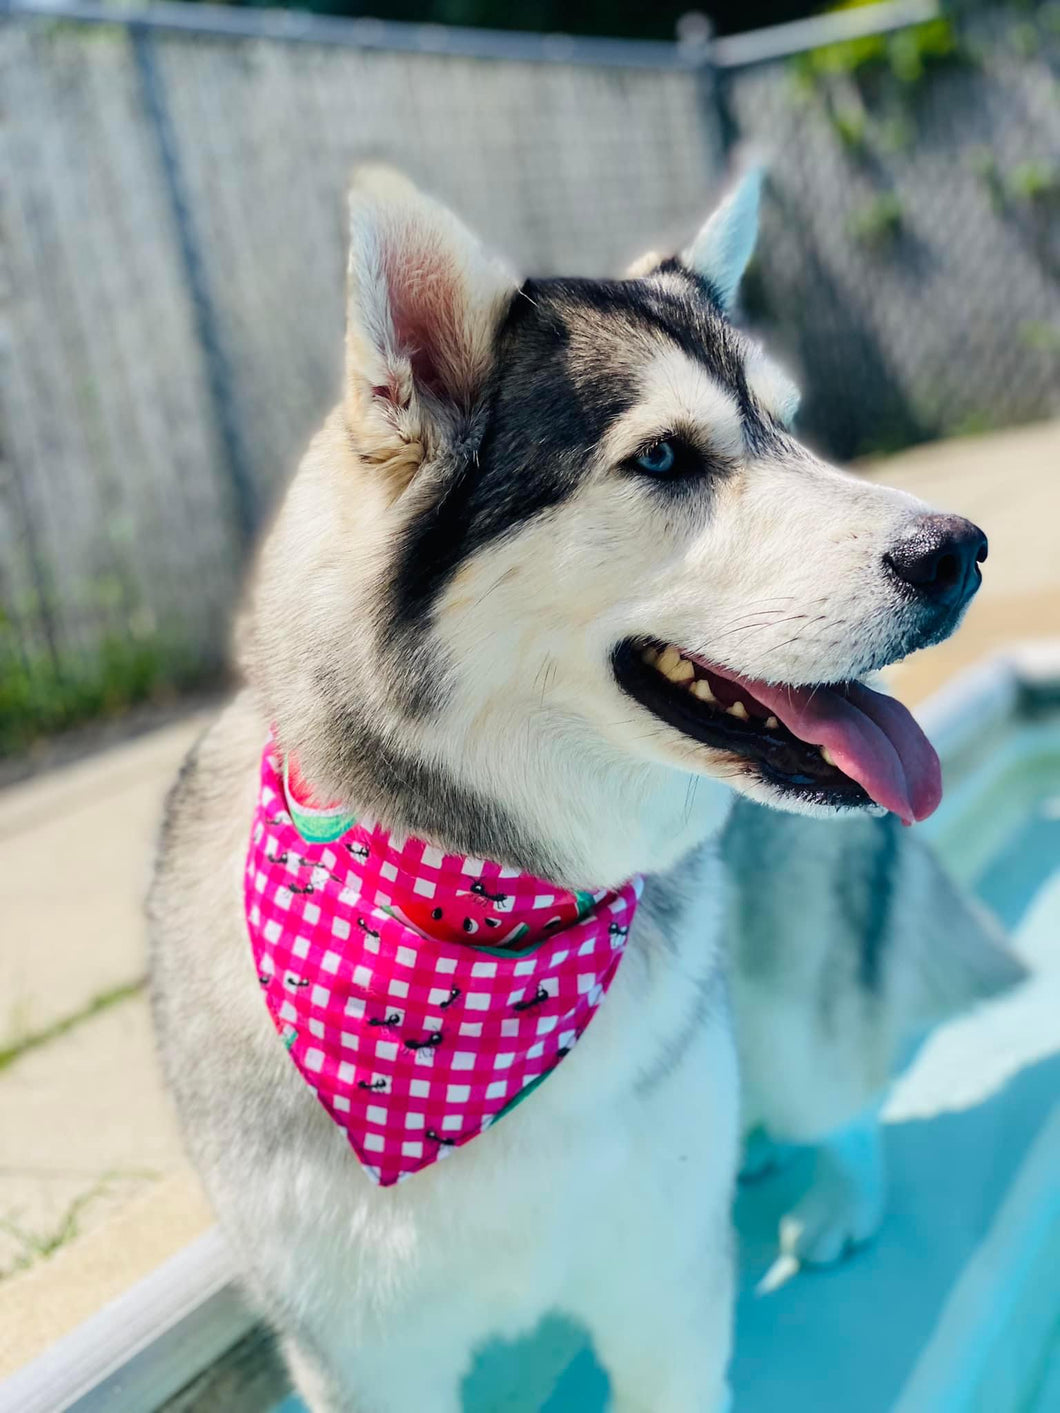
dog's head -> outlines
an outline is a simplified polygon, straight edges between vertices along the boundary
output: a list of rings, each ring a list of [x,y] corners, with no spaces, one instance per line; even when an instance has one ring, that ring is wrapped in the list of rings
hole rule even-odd
[[[862,685],[863,676],[951,633],[977,586],[986,540],[974,526],[822,464],[789,431],[799,398],[789,378],[727,318],[757,229],[758,176],[744,177],[680,257],[643,260],[625,280],[517,280],[450,214],[391,173],[368,171],[352,190],[347,356],[343,404],[309,452],[264,553],[254,635],[255,673],[283,739],[297,746],[312,777],[429,834],[533,863],[585,855],[573,844],[613,805],[632,837],[642,829],[688,843],[660,800],[688,799],[696,777],[716,777],[765,802],[812,812],[880,805],[911,821],[932,811],[939,797],[938,760],[903,707]],[[642,840],[647,865],[670,855]],[[552,853],[529,845],[547,831]],[[633,804],[649,824],[628,823]]]

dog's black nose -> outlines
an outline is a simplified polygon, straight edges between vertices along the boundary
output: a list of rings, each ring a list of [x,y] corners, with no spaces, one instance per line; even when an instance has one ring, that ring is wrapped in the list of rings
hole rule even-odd
[[[895,575],[925,599],[943,609],[964,605],[977,590],[981,581],[980,564],[987,558],[988,544],[985,534],[973,523],[959,516],[928,514],[917,518],[902,539],[884,557],[885,562]]]

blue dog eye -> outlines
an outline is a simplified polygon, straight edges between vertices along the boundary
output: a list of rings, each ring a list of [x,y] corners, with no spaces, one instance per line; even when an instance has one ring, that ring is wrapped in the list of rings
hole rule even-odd
[[[663,440],[658,442],[636,457],[636,463],[641,469],[654,475],[664,475],[673,469],[677,458],[675,448],[670,441]]]

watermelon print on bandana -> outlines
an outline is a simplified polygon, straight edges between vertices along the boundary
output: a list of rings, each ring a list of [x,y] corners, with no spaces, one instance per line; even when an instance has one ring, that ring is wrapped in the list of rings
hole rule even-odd
[[[477,1136],[550,1073],[581,1037],[617,972],[643,883],[638,877],[614,891],[575,894],[496,863],[444,853],[422,841],[393,835],[375,822],[314,804],[295,770],[285,771],[271,739],[263,752],[259,794],[247,858],[244,899],[251,946],[266,1004],[294,1064],[348,1140],[370,1179],[384,1187],[399,1182]]]

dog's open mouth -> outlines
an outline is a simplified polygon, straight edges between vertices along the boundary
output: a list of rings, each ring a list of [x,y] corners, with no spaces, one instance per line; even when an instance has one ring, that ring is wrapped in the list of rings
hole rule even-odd
[[[905,706],[857,681],[834,685],[800,686],[768,683],[745,678],[679,647],[649,639],[630,639],[618,646],[612,661],[618,685],[654,715],[692,739],[738,757],[775,788],[813,803],[844,809],[876,803],[910,823],[930,816],[941,799],[941,774],[937,754]]]

